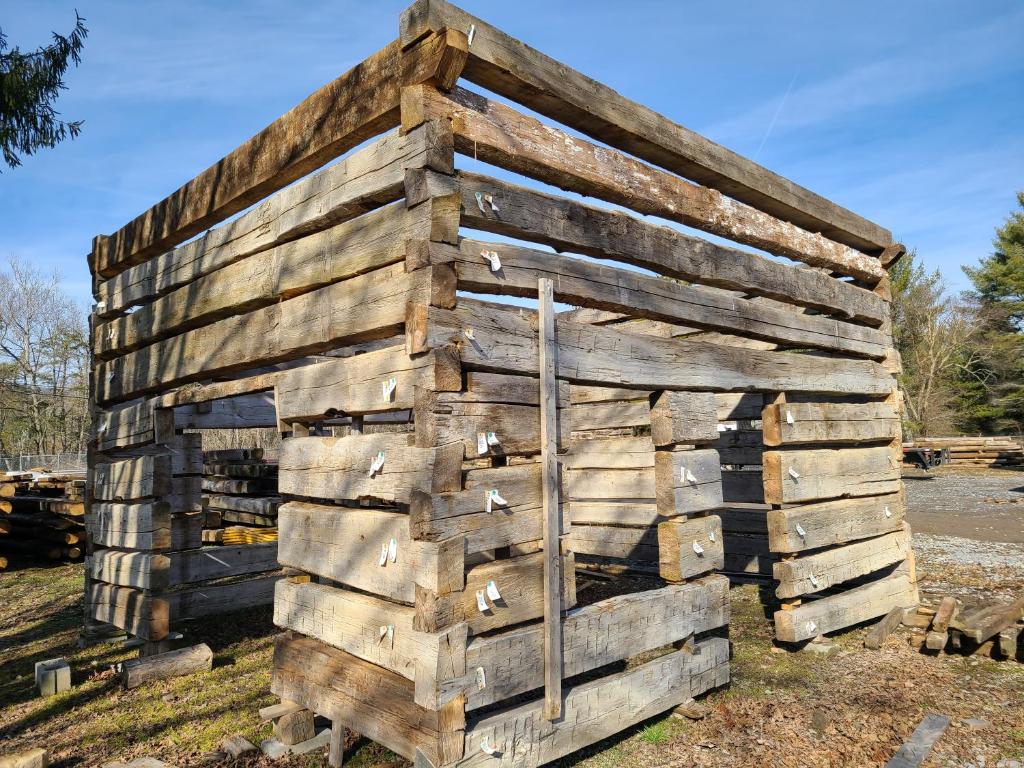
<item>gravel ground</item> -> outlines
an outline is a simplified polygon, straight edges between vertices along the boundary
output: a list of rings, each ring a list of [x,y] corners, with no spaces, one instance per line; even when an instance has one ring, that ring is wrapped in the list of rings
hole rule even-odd
[[[904,473],[908,507],[908,519],[915,533],[943,536],[956,536],[979,541],[1024,544],[1024,472],[986,469],[974,470],[958,468],[954,470],[942,469],[929,473],[913,470]]]

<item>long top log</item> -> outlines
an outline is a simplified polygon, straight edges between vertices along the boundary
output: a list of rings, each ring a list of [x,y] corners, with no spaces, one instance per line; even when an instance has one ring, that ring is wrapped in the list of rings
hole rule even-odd
[[[371,137],[399,124],[400,87],[428,81],[446,89],[454,85],[466,60],[466,40],[464,34],[452,31],[428,36],[406,52],[395,41],[316,92],[186,184],[110,236],[99,236],[95,241],[90,263],[94,272],[107,278],[164,251],[288,184]]]
[[[401,45],[410,46],[432,30],[446,28],[468,31],[472,25],[475,34],[464,72],[466,79],[607,143],[721,192],[773,215],[874,255],[891,243],[891,234],[881,227],[682,126],[536,50],[443,0],[418,0],[403,13],[400,26]]]

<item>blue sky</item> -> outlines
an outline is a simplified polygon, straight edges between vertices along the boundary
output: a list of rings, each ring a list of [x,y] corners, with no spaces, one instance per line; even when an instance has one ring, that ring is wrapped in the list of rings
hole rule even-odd
[[[1024,8],[1020,2],[866,1],[855,3],[802,1],[670,2],[603,0],[583,2],[464,0],[462,6],[530,44],[717,141],[893,230],[931,268],[939,268],[954,290],[968,287],[959,267],[989,254],[993,231],[1013,209],[1015,190],[1024,189]],[[0,23],[11,42],[28,49],[46,41],[50,30],[69,31],[76,6],[90,29],[82,66],[71,73],[58,107],[66,118],[85,120],[82,136],[0,174],[0,258],[16,255],[62,271],[69,293],[84,302],[90,297],[86,256],[93,234],[111,232],[197,174],[310,93],[394,38],[402,2],[180,0],[176,3],[91,0],[0,0]]]

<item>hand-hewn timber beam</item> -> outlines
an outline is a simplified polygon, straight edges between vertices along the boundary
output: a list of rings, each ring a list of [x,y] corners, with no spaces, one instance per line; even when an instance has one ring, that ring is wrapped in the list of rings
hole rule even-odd
[[[446,28],[467,31],[473,26],[474,36],[464,74],[467,79],[599,140],[724,193],[770,214],[877,256],[891,241],[891,233],[875,224],[627,98],[608,87],[551,58],[443,0],[418,0],[401,15],[400,40],[404,47],[415,43],[431,31]]]
[[[90,261],[93,272],[108,278],[181,242],[304,175],[373,136],[399,124],[400,89],[405,85],[428,82],[444,89],[454,86],[466,61],[466,35],[457,31],[439,30],[405,51],[397,40],[319,90],[202,173],[112,235],[96,237]]]

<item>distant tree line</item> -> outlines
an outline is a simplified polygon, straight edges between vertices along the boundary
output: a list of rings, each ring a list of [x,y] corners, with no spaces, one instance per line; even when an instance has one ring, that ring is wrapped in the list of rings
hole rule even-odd
[[[69,453],[84,450],[88,429],[88,338],[86,313],[63,291],[58,273],[47,274],[24,261],[12,259],[5,268],[0,268],[0,427],[0,455]]]
[[[903,362],[902,386],[904,393],[906,431],[912,436],[936,436],[942,434],[1024,434],[1024,193],[1017,193],[1018,208],[996,232],[992,253],[981,259],[977,266],[963,268],[974,289],[950,297],[939,271],[928,272],[911,251],[892,270],[894,340]]]

